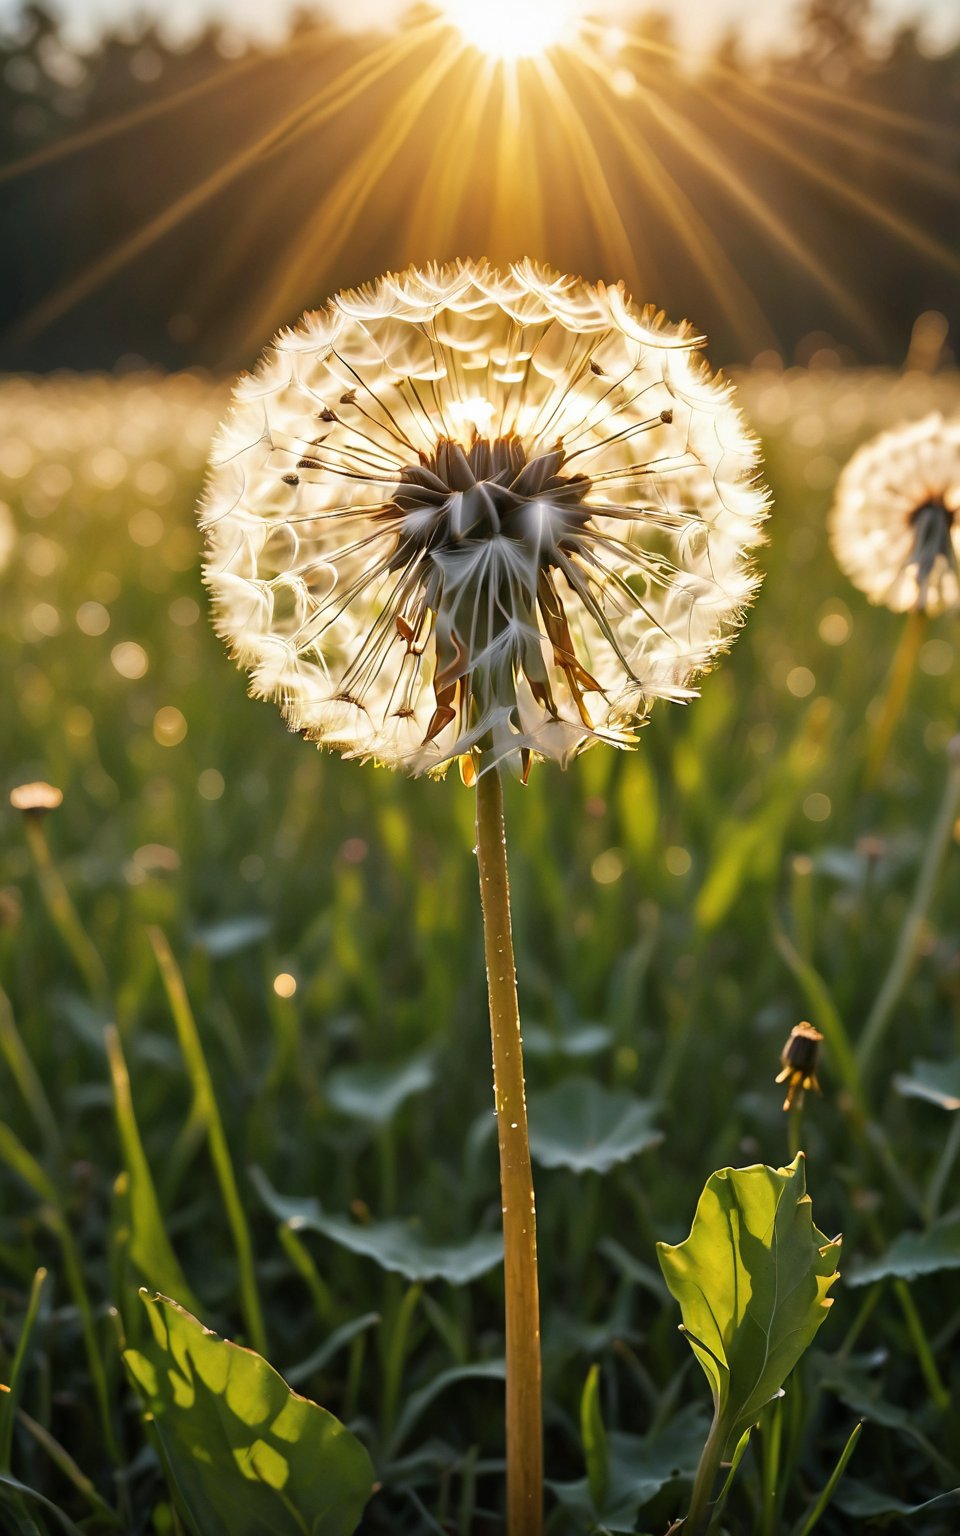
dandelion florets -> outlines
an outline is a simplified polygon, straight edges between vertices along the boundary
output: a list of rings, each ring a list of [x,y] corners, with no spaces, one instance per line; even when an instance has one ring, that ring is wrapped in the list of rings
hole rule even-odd
[[[870,600],[899,612],[914,610],[935,614],[960,606],[958,563],[960,545],[960,419],[948,420],[936,413],[876,436],[855,453],[840,477],[830,520],[831,543],[840,568]]]
[[[703,339],[610,289],[520,263],[504,274],[483,263],[407,270],[336,298],[275,340],[252,375],[241,378],[215,445],[200,515],[218,630],[250,675],[253,694],[278,700],[289,725],[325,746],[415,773],[441,772],[456,758],[528,764],[535,755],[564,763],[594,741],[631,745],[656,698],[689,699],[697,679],[733,638],[758,581],[749,559],[767,510],[756,445],[733,403],[731,386],[711,374],[698,355]]]

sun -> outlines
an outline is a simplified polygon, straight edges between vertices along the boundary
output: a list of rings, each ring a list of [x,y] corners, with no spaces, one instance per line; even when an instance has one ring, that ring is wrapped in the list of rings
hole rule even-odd
[[[575,33],[578,8],[574,0],[443,0],[443,14],[459,30],[465,41],[495,59],[513,61],[542,55],[552,47],[571,39]]]

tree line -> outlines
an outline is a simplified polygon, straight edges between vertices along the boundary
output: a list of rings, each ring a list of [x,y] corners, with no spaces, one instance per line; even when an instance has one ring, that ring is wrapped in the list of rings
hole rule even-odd
[[[619,39],[598,33],[591,43],[593,66],[563,55],[510,106],[502,81],[483,103],[469,94],[477,71],[462,60],[442,78],[430,45],[402,52],[428,13],[412,9],[388,51],[381,36],[345,32],[330,15],[299,15],[282,45],[261,48],[209,28],[182,47],[172,46],[154,24],[105,35],[86,53],[69,47],[52,12],[31,3],[0,37],[0,369],[133,366],[231,368],[248,361],[271,329],[336,290],[413,260],[485,254],[502,261],[527,253],[593,278],[623,276],[636,294],[710,331],[712,354],[734,363],[774,350],[789,362],[835,353],[845,360],[902,363],[918,316],[931,310],[947,317],[955,344],[960,308],[960,44],[933,54],[916,24],[905,24],[878,43],[870,0],[803,0],[784,46],[758,57],[743,29],[727,31],[710,55],[690,64],[665,14],[639,13]]]

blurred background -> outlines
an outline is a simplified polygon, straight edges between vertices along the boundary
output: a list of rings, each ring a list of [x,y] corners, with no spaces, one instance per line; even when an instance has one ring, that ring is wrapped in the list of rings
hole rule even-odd
[[[249,1313],[196,1086],[207,1066],[247,1214],[271,1362],[365,1437],[383,1482],[364,1536],[487,1536],[501,1531],[500,1277],[456,1272],[465,1247],[500,1228],[471,799],[458,780],[414,782],[312,750],[248,693],[208,624],[194,507],[230,376],[307,305],[414,259],[535,256],[593,279],[614,279],[708,334],[710,361],[730,366],[762,443],[774,501],[761,595],[740,639],[689,709],[659,704],[636,752],[597,751],[505,789],[540,1212],[549,1469],[556,1479],[581,1473],[580,1394],[592,1364],[601,1365],[605,1422],[634,1446],[667,1424],[670,1452],[639,1530],[661,1529],[683,1509],[674,1469],[700,1454],[706,1399],[655,1267],[654,1240],[680,1241],[712,1169],[789,1156],[779,1052],[800,1018],[857,1040],[905,930],[916,937],[916,965],[864,1087],[867,1121],[859,1119],[830,1042],[802,1123],[817,1224],[845,1236],[844,1281],[828,1325],[742,1470],[728,1527],[739,1536],[801,1528],[859,1419],[869,1420],[823,1534],[873,1533],[960,1482],[957,1160],[960,1156],[960,789],[947,751],[960,717],[957,614],[933,620],[918,650],[911,693],[876,786],[865,789],[863,757],[905,626],[850,588],[828,550],[825,519],[842,465],[866,437],[909,418],[960,410],[960,17],[955,0],[684,0],[652,13],[613,4],[594,20],[572,1],[452,0],[442,10],[357,0],[309,12],[259,0],[76,0],[43,8],[0,0],[0,1084],[0,1377],[15,1352],[37,1266],[52,1272],[12,1460],[15,1474],[93,1532],[172,1536],[177,1517],[121,1375],[113,1307],[136,1338],[138,1284],[161,1285],[135,1222],[154,1207],[206,1324],[249,1340]],[[400,1216],[454,1255],[452,1279],[394,1267],[350,1242]],[[147,933],[162,929],[181,967],[203,1047],[185,1056]],[[7,792],[35,778],[64,790],[39,867]],[[335,1224],[300,1237],[249,1175],[256,1165],[282,1197],[318,1196]],[[616,1166],[596,1156],[597,1125],[560,1112],[558,1090],[590,1105],[599,1090]],[[910,1288],[890,1254],[921,1231],[928,1272]],[[955,1536],[955,1501],[913,1521],[922,1536]],[[106,1021],[117,1022],[130,1079],[103,1052]],[[944,865],[913,920],[934,845]],[[620,1134],[638,1115],[657,1127],[651,1138]],[[134,1108],[143,1161],[128,1156]]]
[[[953,358],[946,325],[958,301],[960,18],[951,0],[782,0],[762,7],[740,0],[646,9],[615,3],[597,16],[568,0],[545,6],[448,5],[405,7],[391,0],[314,9],[195,0],[131,5],[125,0],[63,0],[43,6],[0,0],[0,204],[6,236],[0,249],[0,369],[234,367],[249,360],[273,331],[334,291],[413,261],[485,254],[500,262],[528,254],[590,278],[625,279],[638,298],[695,320],[721,361],[858,362],[936,366]]]

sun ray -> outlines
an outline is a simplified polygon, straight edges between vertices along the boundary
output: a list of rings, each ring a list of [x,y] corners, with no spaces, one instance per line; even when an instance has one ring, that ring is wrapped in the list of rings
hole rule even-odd
[[[462,52],[460,44],[448,39],[424,71],[418,73],[355,160],[343,171],[324,199],[322,209],[303,228],[284,271],[253,321],[257,335],[262,335],[268,313],[284,314],[294,306],[316,267],[319,255],[331,265],[368,205],[366,200],[405,146],[412,127],[432,99],[433,93],[450,71]]]
[[[886,164],[896,166],[908,175],[925,181],[952,196],[960,195],[960,176],[933,163],[924,155],[905,150],[887,142],[879,143],[874,138],[848,126],[832,123],[811,111],[786,102],[777,94],[728,70],[723,70],[723,77],[730,83],[735,83],[741,92],[773,114],[798,124],[812,133],[831,140],[838,145],[876,156],[881,154]]]
[[[712,92],[713,102],[717,109],[752,138],[798,169],[810,180],[822,186],[857,208],[874,222],[881,225],[923,255],[954,272],[960,273],[960,259],[955,252],[934,238],[925,234],[895,212],[861,190],[851,181],[835,174],[789,143],[783,141],[771,130],[761,125],[726,99]]]
[[[206,177],[161,209],[118,245],[59,288],[25,314],[10,334],[15,343],[33,336],[92,293],[228,186],[285,140],[291,128],[302,120],[304,107],[299,105],[272,128],[248,144]],[[364,87],[363,79],[350,70],[350,83],[345,92],[341,77],[310,104],[313,127],[333,116]],[[387,58],[378,50],[378,65],[373,78],[385,72]],[[390,56],[396,60],[395,49]]]
[[[822,289],[833,298],[839,309],[872,345],[876,345],[878,338],[877,322],[844,284],[839,281],[830,268],[769,206],[735,169],[721,158],[712,142],[694,125],[671,109],[663,100],[640,85],[650,110],[681,149],[725,187],[776,248],[780,248],[802,270],[815,280]]]
[[[604,72],[602,61],[588,51],[573,62],[605,123],[642,185],[653,195],[693,261],[735,334],[755,350],[773,345],[774,335],[770,324],[750,288],[733,265],[707,221],[702,217],[677,180],[673,179],[661,164],[647,140],[642,148],[614,110],[608,94],[597,82]]]
[[[308,132],[316,131],[343,111],[374,85],[383,80],[420,49],[428,38],[436,35],[437,27],[428,23],[400,38],[390,38],[337,77],[332,86],[304,106],[301,121],[288,122],[288,131],[264,149],[263,159],[273,155],[287,155],[283,175],[272,177],[268,191],[274,196],[278,218],[283,218],[292,190],[303,185],[303,167],[287,151]],[[257,239],[259,219],[236,225],[230,242],[210,256],[194,290],[194,303],[201,308],[205,297],[215,294],[231,268],[237,268],[244,249],[253,245]],[[263,333],[251,338],[250,345],[257,348]],[[260,217],[269,217],[267,210],[263,209]]]
[[[844,112],[886,125],[894,129],[921,137],[938,138],[955,145],[960,145],[960,131],[945,124],[931,121],[859,97],[846,88],[832,87],[822,82],[800,79],[781,70],[767,69],[765,79],[753,82],[757,90],[776,94],[778,98],[784,93],[802,95]],[[690,57],[680,46],[620,28],[623,47],[651,54],[689,71]],[[698,61],[697,72],[721,73],[731,81],[743,85],[744,77],[718,60]],[[586,36],[600,37],[604,29],[598,22],[586,20],[581,26]]]
[[[840,92],[821,83],[801,80],[788,76],[778,75],[775,80],[776,90],[805,96],[854,115],[884,124],[897,130],[928,138],[937,138],[954,145],[960,145],[960,131],[941,123],[927,121],[858,97],[848,92]]]
[[[446,20],[457,29],[466,44],[488,56],[509,65],[524,59],[542,59],[550,49],[575,38],[578,18],[574,0],[550,0],[546,3],[524,5],[516,0],[442,0],[442,12]]]
[[[455,231],[463,201],[469,195],[469,179],[464,176],[464,167],[476,145],[482,119],[490,100],[496,68],[493,60],[485,59],[474,75],[448,140],[438,139],[411,212],[409,224],[411,230],[431,228],[436,256],[454,255]]]
[[[665,253],[678,252],[743,345],[771,345],[773,330],[700,206],[700,193],[731,199],[772,245],[816,283],[874,346],[878,327],[806,235],[766,200],[755,178],[772,156],[940,265],[959,271],[960,259],[941,242],[816,158],[813,147],[825,142],[862,153],[875,148],[857,122],[882,121],[903,131],[937,130],[864,103],[861,114],[838,121],[803,104],[818,100],[851,114],[858,107],[839,93],[773,75],[766,84],[715,61],[693,70],[683,51],[660,39],[623,33],[620,46],[629,51],[630,73],[615,96],[614,54],[599,51],[602,28],[580,16],[580,0],[563,8],[568,42],[557,42],[558,7],[543,7],[549,33],[521,36],[519,0],[470,0],[488,43],[481,49],[453,5],[367,47],[329,82],[46,297],[22,320],[15,339],[29,337],[104,284],[258,163],[284,156],[270,177],[249,183],[260,202],[206,261],[198,278],[209,301],[232,269],[249,260],[265,219],[284,219],[288,236],[277,243],[274,272],[259,283],[248,338],[254,346],[278,314],[301,305],[388,193],[397,262],[484,244],[498,259],[572,240],[566,208],[576,200],[604,262],[659,297]],[[214,90],[265,59],[259,55],[168,98],[49,148],[50,161],[110,139],[122,130]],[[899,144],[881,148],[898,171],[952,193],[959,179]],[[330,121],[340,154],[314,157],[314,136]],[[47,163],[47,150],[0,171],[0,180]],[[295,42],[314,53],[327,32]],[[570,197],[546,196],[557,177]],[[746,151],[733,149],[742,135],[752,140]]]
[[[654,289],[656,280],[649,251],[638,256],[635,240],[631,240],[610,187],[602,160],[577,111],[572,109],[569,94],[550,61],[544,58],[539,65],[536,79],[555,110],[558,124],[569,146],[582,191],[604,248],[604,257],[622,273],[635,275],[639,285]]]
[[[0,166],[0,184],[55,164],[113,139],[207,96],[235,86],[241,78],[265,62],[262,55],[252,55],[231,62],[229,66],[174,92],[71,134],[63,139],[42,147],[16,160]],[[278,53],[290,54],[293,45],[289,42]]]
[[[536,78],[538,64],[530,62],[525,70],[522,63],[517,68],[497,70],[502,96],[495,164],[498,172],[494,179],[493,202],[490,218],[490,247],[499,254],[511,250],[515,239],[515,198],[518,182],[515,172],[516,147],[518,143],[531,143],[531,137],[523,134],[524,114],[521,86],[526,86],[527,113],[532,93],[530,88]],[[539,250],[545,239],[544,212],[541,179],[537,174],[523,179],[524,225],[530,232],[527,250]]]
[[[301,121],[292,125],[282,137],[272,138],[266,154],[275,154],[288,149],[303,135],[312,131],[348,106],[380,80],[395,70],[430,38],[438,35],[437,23],[427,22],[398,37],[392,35],[336,78],[332,84],[310,101],[304,104]]]

